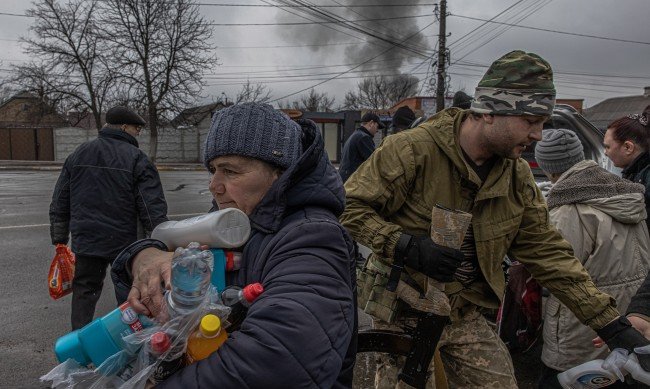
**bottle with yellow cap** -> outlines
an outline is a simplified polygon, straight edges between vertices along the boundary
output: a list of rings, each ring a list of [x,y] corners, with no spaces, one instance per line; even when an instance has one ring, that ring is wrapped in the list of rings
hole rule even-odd
[[[206,358],[220,347],[227,340],[227,333],[221,326],[221,320],[216,315],[208,314],[201,319],[199,326],[189,338],[187,346],[187,362],[190,364]]]

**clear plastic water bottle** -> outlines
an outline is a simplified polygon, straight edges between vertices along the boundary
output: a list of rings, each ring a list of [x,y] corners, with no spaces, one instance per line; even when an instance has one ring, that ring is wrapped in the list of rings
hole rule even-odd
[[[236,286],[227,287],[221,294],[221,299],[223,304],[230,307],[240,304],[246,307],[250,306],[256,298],[263,293],[264,289],[261,283],[253,283],[245,286],[243,289]]]
[[[191,313],[201,304],[204,299],[210,285],[211,274],[213,267],[213,256],[211,252],[207,250],[203,251],[199,249],[199,244],[193,241],[186,249],[182,248],[177,249],[172,261],[171,282],[171,291],[167,292],[166,297],[168,311],[170,318]]]

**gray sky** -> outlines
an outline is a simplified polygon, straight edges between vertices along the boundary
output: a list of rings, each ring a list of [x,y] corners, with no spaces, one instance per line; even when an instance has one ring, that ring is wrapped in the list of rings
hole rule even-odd
[[[643,94],[643,87],[650,85],[650,0],[449,0],[447,21],[448,41],[451,50],[450,85],[453,90],[463,89],[471,94],[489,64],[498,57],[514,49],[521,49],[539,54],[551,63],[556,74],[556,84],[559,98],[583,98],[587,108],[609,97]],[[320,8],[349,20],[378,19],[412,16],[418,17],[357,23],[368,33],[404,43],[405,49],[400,49],[362,33],[334,25],[214,26],[214,38],[219,60],[210,71],[200,102],[218,100],[223,92],[232,98],[247,78],[253,83],[265,83],[275,99],[312,86],[345,71],[350,72],[315,88],[336,98],[335,106],[342,103],[346,91],[353,90],[364,75],[410,73],[422,79],[431,74],[429,56],[433,54],[437,44],[438,24],[433,15],[433,4],[415,7]],[[201,5],[204,15],[215,23],[278,23],[307,22],[298,8],[280,9],[273,7],[229,7]],[[16,39],[29,33],[30,18],[0,15],[1,69],[7,69],[11,63],[27,59]],[[432,4],[437,0],[311,0],[312,4],[333,6],[343,4]],[[24,13],[31,3],[21,0],[0,0],[0,13]],[[480,27],[485,22],[468,18],[491,19],[506,9],[495,21],[541,29],[622,40],[609,40],[543,31],[490,23]],[[200,3],[253,5],[277,4],[277,0],[199,0]],[[479,27],[473,35],[459,39]],[[298,99],[299,93],[287,99]]]

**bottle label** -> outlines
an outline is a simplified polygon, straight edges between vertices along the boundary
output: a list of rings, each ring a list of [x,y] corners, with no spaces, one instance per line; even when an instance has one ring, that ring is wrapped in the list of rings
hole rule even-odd
[[[183,367],[184,361],[182,356],[170,361],[162,360],[155,368],[149,380],[154,384],[158,384],[166,380],[170,376],[181,368]]]
[[[127,325],[131,328],[133,332],[137,332],[142,330],[143,326],[139,319],[138,315],[130,305],[127,301],[121,305],[119,307],[121,313],[120,317],[122,322]]]
[[[587,374],[578,378],[578,382],[582,383],[587,388],[599,388],[608,386],[612,384],[616,381],[608,377],[598,374]]]

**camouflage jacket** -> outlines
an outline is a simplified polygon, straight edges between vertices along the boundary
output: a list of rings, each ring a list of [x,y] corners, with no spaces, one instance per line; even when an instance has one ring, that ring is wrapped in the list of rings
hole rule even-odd
[[[341,218],[343,224],[358,242],[370,248],[373,252],[366,266],[377,273],[387,275],[397,242],[402,232],[418,235],[429,235],[432,208],[435,204],[472,213],[472,220],[478,261],[486,282],[477,282],[465,289],[457,282],[447,284],[445,290],[448,295],[458,295],[481,307],[497,307],[504,293],[505,281],[502,263],[506,254],[522,262],[535,278],[571,309],[582,322],[595,329],[599,329],[618,315],[614,299],[598,290],[581,264],[573,255],[571,247],[549,223],[547,204],[536,185],[528,164],[523,160],[498,159],[482,186],[479,178],[463,159],[458,140],[459,127],[468,113],[452,107],[437,114],[416,128],[387,137],[382,144],[364,164],[346,182],[346,209]],[[424,289],[427,283],[424,274],[409,271],[410,276]]]

